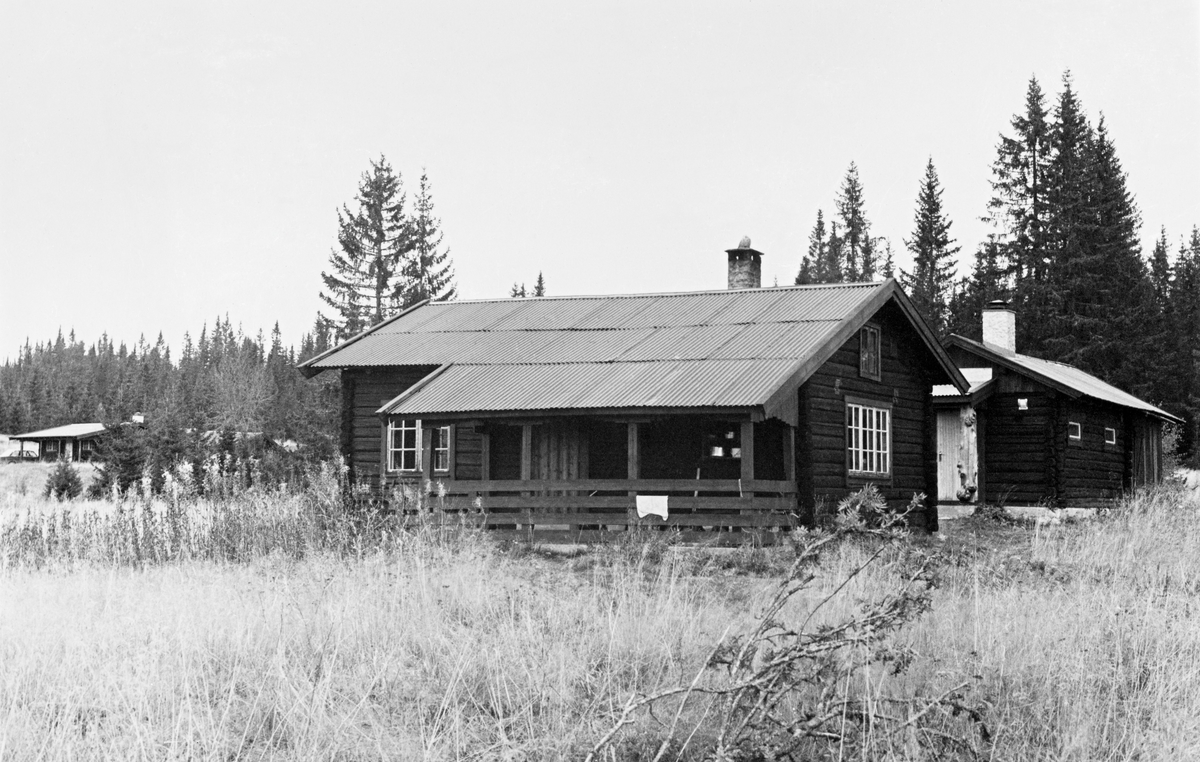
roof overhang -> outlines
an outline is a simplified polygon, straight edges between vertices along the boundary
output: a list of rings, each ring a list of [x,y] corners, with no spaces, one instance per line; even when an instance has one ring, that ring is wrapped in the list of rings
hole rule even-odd
[[[817,351],[797,364],[788,381],[781,385],[764,406],[765,416],[778,418],[795,424],[798,418],[795,388],[803,383],[836,353],[846,341],[862,328],[875,313],[890,301],[894,301],[915,328],[923,342],[933,355],[954,386],[965,395],[971,386],[914,306],[894,279],[888,278],[877,291],[856,310],[841,321]]]
[[[358,341],[364,337],[429,303],[431,299],[426,299],[403,310],[397,314],[367,329],[323,352],[297,365],[297,368],[305,378],[311,378],[326,370],[332,369],[327,367],[316,367],[315,364],[327,357]]]
[[[1051,388],[1073,399],[1089,396],[1080,390],[1028,367],[980,342],[977,342],[957,334],[953,334],[947,339],[947,343],[966,352]],[[1136,410],[1150,416],[1171,422],[1182,424],[1183,420],[1165,411],[1140,409],[1109,400],[1100,400],[1104,403]]]

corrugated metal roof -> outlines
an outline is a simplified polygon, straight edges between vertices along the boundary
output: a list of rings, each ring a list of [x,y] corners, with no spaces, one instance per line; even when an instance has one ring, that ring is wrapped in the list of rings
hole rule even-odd
[[[744,407],[762,404],[788,376],[794,364],[791,360],[741,360],[707,361],[685,360],[677,361],[560,364],[548,365],[453,365],[414,392],[380,410],[391,414],[418,415],[496,411],[655,407]]]
[[[883,284],[866,283],[751,290],[592,297],[572,297],[429,303],[329,353],[312,364],[313,368],[459,363],[528,362],[600,362],[636,358],[644,361],[711,357],[724,347],[719,356],[745,359],[797,357],[822,330],[805,323],[835,324],[872,296]],[[755,331],[746,333],[747,347],[730,344],[736,334],[729,326],[755,325]],[[646,329],[695,328],[674,333],[652,333]]]
[[[996,355],[1023,369],[1074,390],[1083,395],[1118,405],[1147,412],[1166,419],[1181,422],[1180,418],[1111,385],[1088,373],[1068,364],[1045,360],[1013,352],[998,346],[955,336],[953,341],[969,348],[973,347]]]
[[[305,364],[311,369],[417,365],[440,365],[439,371],[388,406],[396,414],[421,414],[593,408],[744,407],[763,405],[799,368],[823,352],[844,321],[894,295],[905,308],[903,293],[889,282],[662,294],[514,299],[430,303],[417,307]],[[951,376],[958,377],[941,350],[933,346]]]
[[[101,423],[81,423],[77,424],[70,424],[13,436],[13,439],[64,438],[79,438],[97,434],[105,431],[105,426]]]
[[[993,373],[992,368],[961,368],[961,372],[970,384],[967,394],[971,394],[975,392],[992,379]],[[962,393],[952,385],[933,385],[933,396],[960,396]]]

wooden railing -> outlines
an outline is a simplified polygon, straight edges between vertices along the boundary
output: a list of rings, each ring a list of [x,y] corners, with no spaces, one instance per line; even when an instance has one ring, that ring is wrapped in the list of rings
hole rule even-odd
[[[743,532],[795,525],[797,489],[794,482],[779,480],[698,479],[466,480],[433,480],[423,503],[429,509],[451,513],[481,511],[486,526],[534,533],[540,537],[558,536],[562,539],[591,540],[634,526],[673,526],[688,533]],[[657,516],[636,517],[636,495],[668,495],[668,517],[665,521]]]

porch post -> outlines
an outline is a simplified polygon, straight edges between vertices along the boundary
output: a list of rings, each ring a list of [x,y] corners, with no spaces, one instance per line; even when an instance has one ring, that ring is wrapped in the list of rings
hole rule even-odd
[[[754,480],[754,433],[755,425],[753,421],[743,421],[741,425],[741,457],[740,461],[741,469],[740,479],[744,482]]]
[[[425,495],[425,506],[432,511],[433,503],[431,493],[426,492],[426,489],[432,489],[432,479],[433,455],[432,451],[433,437],[433,430],[422,421],[420,425],[420,447],[422,482],[419,488],[420,494]]]
[[[785,475],[785,479],[794,485],[796,481],[796,444],[795,427],[789,425],[784,428],[782,445],[784,448],[783,458]]]
[[[522,429],[521,459],[520,466],[520,478],[523,480],[532,480],[532,424],[523,424]]]
[[[640,471],[639,434],[639,424],[635,422],[627,422],[627,479],[634,481],[638,480]],[[636,509],[636,501],[637,489],[628,490],[628,495],[634,498],[626,509],[626,531],[631,529],[638,524]]]
[[[640,468],[639,437],[639,423],[630,421],[627,425],[627,478],[630,480],[636,480],[640,478],[639,474]],[[630,494],[635,495],[637,490],[631,490]]]

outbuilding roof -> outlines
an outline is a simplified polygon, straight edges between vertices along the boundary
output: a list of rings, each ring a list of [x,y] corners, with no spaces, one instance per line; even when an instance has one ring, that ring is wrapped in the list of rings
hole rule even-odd
[[[101,423],[80,423],[76,424],[70,424],[12,436],[13,440],[58,439],[82,439],[96,436],[105,431],[105,426]]]
[[[1071,365],[1042,359],[1017,353],[993,344],[975,341],[958,335],[952,335],[948,340],[949,344],[959,347],[984,359],[1057,389],[1073,397],[1085,396],[1124,407],[1135,409],[1172,422],[1183,423],[1182,419],[1105,382],[1094,376]]]
[[[380,409],[380,413],[418,415],[499,411],[695,408],[761,408],[766,415],[795,420],[794,385],[802,382],[885,304],[894,300],[920,333],[952,383],[965,390],[968,385],[893,280],[881,282],[677,293],[489,300],[423,303],[301,365],[308,375],[325,369],[414,365],[438,366],[437,370]]]

